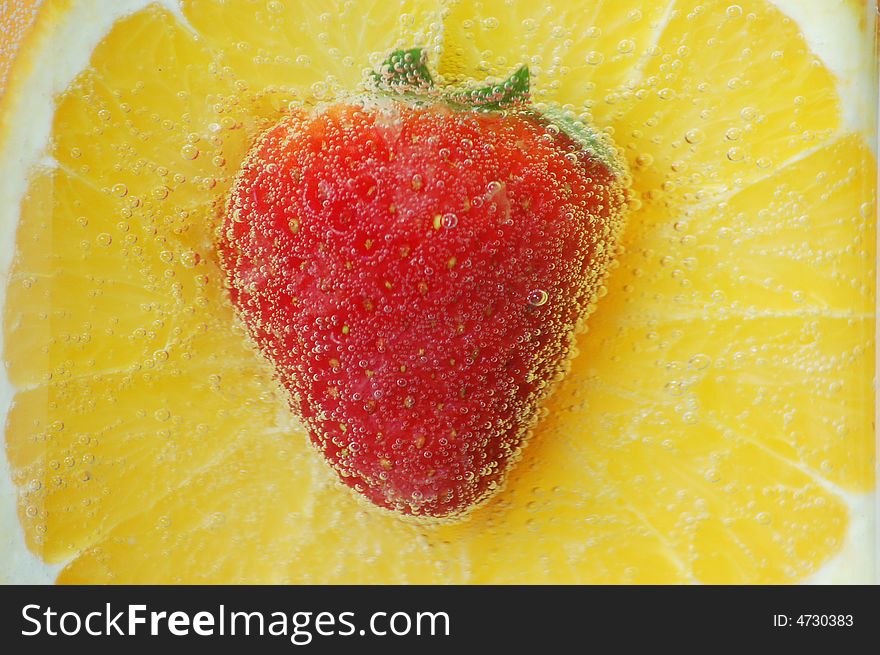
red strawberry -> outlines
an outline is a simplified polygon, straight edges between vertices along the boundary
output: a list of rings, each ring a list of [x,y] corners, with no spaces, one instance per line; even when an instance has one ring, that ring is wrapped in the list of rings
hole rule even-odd
[[[566,370],[576,328],[597,296],[623,223],[625,173],[607,143],[557,110],[538,111],[528,104],[528,70],[520,69],[502,86],[474,91],[452,91],[435,88],[420,50],[394,52],[368,93],[288,115],[258,139],[236,179],[218,243],[233,303],[261,352],[270,361],[313,442],[345,482],[379,506],[412,515],[442,517],[460,516],[499,489],[537,420],[541,403]]]

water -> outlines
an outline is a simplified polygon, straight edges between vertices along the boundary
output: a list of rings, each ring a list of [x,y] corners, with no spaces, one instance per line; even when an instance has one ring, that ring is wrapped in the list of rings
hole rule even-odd
[[[639,195],[631,200],[632,211],[645,218],[628,232],[607,287],[590,305],[595,314],[577,345],[580,354],[560,386],[510,488],[478,516],[488,535],[504,535],[524,553],[555,540],[569,545],[553,566],[545,558],[521,569],[526,579],[545,579],[564,562],[572,579],[603,580],[603,557],[616,570],[604,540],[610,525],[628,525],[627,506],[647,519],[633,522],[632,543],[649,544],[652,524],[672,543],[689,575],[706,581],[718,570],[704,559],[706,537],[715,526],[771,536],[786,549],[839,518],[835,510],[818,521],[799,514],[808,498],[832,507],[850,507],[854,519],[869,513],[841,491],[862,475],[847,467],[847,451],[858,466],[861,453],[836,444],[858,435],[871,404],[852,392],[855,369],[869,351],[859,327],[865,316],[846,305],[827,307],[827,288],[813,288],[765,265],[782,252],[793,265],[810,261],[846,292],[835,297],[861,303],[874,292],[852,266],[866,251],[863,226],[874,210],[871,199],[841,206],[840,186],[858,184],[857,176],[813,194],[783,185],[759,208],[743,190],[783,170],[800,139],[819,147],[824,138],[823,126],[794,126],[762,110],[760,102],[735,107],[736,121],[717,130],[710,121],[723,106],[712,102],[684,123],[673,113],[630,115],[638,126],[629,133],[619,131],[630,89],[599,89],[565,110],[572,121],[603,126],[628,153]],[[147,280],[151,289],[171,294],[153,308],[191,307],[194,315],[219,305],[219,283],[209,241],[177,243],[172,236],[190,232],[205,215],[190,210],[177,214],[179,199],[191,187],[209,197],[238,169],[229,134],[259,132],[226,113],[237,102],[251,102],[252,87],[238,82],[195,142],[189,129],[176,125],[175,163],[141,192],[136,179],[106,185],[109,194],[130,203],[110,230],[95,232],[88,252],[131,252],[163,234],[168,242],[156,245],[159,278]],[[634,10],[625,17],[637,32],[601,47],[608,30],[585,30],[584,37],[597,45],[583,51],[584,65],[612,76],[618,63],[644,52],[672,70],[694,57],[693,48],[680,47],[673,54],[646,47],[637,29],[671,18]],[[150,348],[141,370],[184,371],[200,352],[176,347],[170,317],[157,315],[132,333]],[[527,57],[538,79],[534,101],[544,103],[578,84],[595,90],[601,78],[584,79],[578,70],[566,71],[562,61]],[[511,573],[493,565],[493,547],[464,541],[468,554],[452,554],[443,539],[462,535],[451,528],[427,533],[426,539],[445,554],[438,561],[468,561],[475,579],[502,579]],[[829,64],[850,81],[843,109],[848,126],[863,125],[867,118],[852,38],[845,45],[820,51],[834,53]],[[842,208],[836,226],[852,226],[852,235],[838,246],[793,236],[823,222],[813,208],[836,201]],[[770,480],[745,476],[737,458],[755,446],[789,459],[794,452],[808,476],[787,467],[765,469]],[[183,452],[173,446],[187,422],[187,411],[146,403],[171,462]],[[27,119],[35,131],[19,136],[23,162],[41,159],[50,117],[45,109]],[[716,491],[698,492],[688,480],[658,475],[644,457],[661,471],[682,468],[738,499],[732,514]],[[521,53],[482,49],[477,65],[488,75],[511,68]],[[831,315],[852,332],[847,347],[829,350],[824,319]],[[495,182],[468,204],[502,212],[505,184]],[[819,186],[852,163],[853,150],[842,149],[836,166],[805,169]],[[660,80],[643,92],[661,107],[680,101],[682,92]],[[845,533],[821,535],[828,552],[836,552],[843,540],[858,551],[859,522]],[[466,234],[466,214],[458,208],[429,227]],[[792,93],[791,110],[800,121],[824,115],[809,104],[815,99]],[[509,28],[501,15],[482,16],[470,29],[497,36]],[[785,385],[803,376],[819,409],[812,413]],[[213,161],[219,172],[196,179],[176,171],[181,164]],[[581,37],[550,21],[548,38],[563,49]],[[767,148],[751,136],[770,122],[786,134]],[[526,303],[541,309],[557,300],[544,289],[529,289],[523,293]],[[367,513],[355,522],[366,533],[376,521],[411,538],[414,532]],[[261,395],[259,416],[287,411],[272,390]],[[309,90],[318,101],[327,101],[341,84],[331,79],[314,83]],[[67,72],[42,81],[62,89],[85,62],[72,57]],[[739,319],[746,327],[773,320],[782,326],[775,332],[726,331]],[[432,268],[465,273],[466,257],[457,251]],[[79,458],[73,468],[84,486],[96,481],[92,464]],[[722,80],[732,94],[749,88],[749,71]],[[652,571],[645,564],[623,566],[623,580],[636,580]],[[781,572],[796,579],[810,572],[808,557]],[[731,21],[750,19],[745,2],[724,11]],[[719,247],[750,254],[717,266]],[[425,193],[433,180],[420,173],[409,181],[413,191]],[[791,60],[792,48],[769,49],[771,62]],[[522,19],[526,35],[544,28],[548,20]],[[100,218],[84,214],[79,230],[99,229]],[[773,238],[773,225],[792,230],[781,246]],[[70,149],[71,160],[84,167],[85,145]],[[331,322],[344,338],[357,333],[357,326]],[[205,375],[206,400],[223,387]],[[100,328],[84,330],[91,343],[101,343]],[[406,393],[411,409],[419,407],[424,395]],[[288,4],[272,3],[269,14],[283,16]],[[256,487],[258,477],[244,473],[242,488]],[[655,210],[681,201],[673,217]],[[548,501],[532,489],[559,488]],[[294,235],[304,228],[298,217],[286,227]],[[520,505],[529,515],[527,527],[518,527]],[[655,140],[669,137],[670,149],[654,148]],[[180,525],[163,514],[163,530]],[[74,38],[98,40],[98,24],[95,31]],[[209,420],[198,434],[215,434]],[[311,64],[302,54],[292,59],[304,67]],[[41,521],[37,505],[25,516]],[[253,59],[268,66],[272,62],[260,53]],[[631,558],[654,550],[645,544]],[[29,488],[37,499],[45,485]],[[282,418],[273,426],[290,432]],[[812,17],[807,26],[829,24]],[[689,561],[687,542],[698,555]],[[720,321],[705,329],[705,317]],[[155,231],[144,230],[145,215]]]

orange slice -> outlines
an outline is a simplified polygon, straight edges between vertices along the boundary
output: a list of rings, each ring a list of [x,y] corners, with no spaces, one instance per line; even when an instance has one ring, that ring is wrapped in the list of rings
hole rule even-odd
[[[152,4],[116,22],[91,54],[90,64],[56,100],[47,161],[31,171],[21,207],[4,313],[4,353],[15,394],[6,424],[6,450],[27,546],[44,561],[63,565],[60,582],[337,582],[776,583],[805,579],[841,550],[852,522],[849,498],[874,490],[873,400],[875,301],[874,159],[863,135],[850,131],[843,119],[838,83],[789,18],[765,0],[664,2],[576,0],[549,7],[497,0],[442,2],[188,1],[177,12]],[[250,349],[233,318],[211,243],[219,205],[251,139],[293,102],[319,102],[356,85],[391,48],[427,44],[433,62],[448,80],[501,76],[523,62],[535,72],[534,101],[554,103],[611,133],[630,159],[635,195],[624,250],[580,345],[573,369],[551,401],[524,460],[496,499],[463,523],[430,527],[405,522],[361,504],[335,481],[288,412],[265,363]],[[33,71],[53,64],[49,57],[35,59]]]

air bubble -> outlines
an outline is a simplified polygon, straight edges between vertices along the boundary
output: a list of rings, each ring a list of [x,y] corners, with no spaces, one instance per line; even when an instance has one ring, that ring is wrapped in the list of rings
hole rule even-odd
[[[535,307],[541,306],[545,304],[548,300],[549,296],[546,291],[541,289],[531,291],[528,295],[528,300],[529,304]]]
[[[680,396],[684,391],[679,381],[671,381],[666,383],[664,387],[667,392],[668,393],[673,396]]]
[[[695,370],[702,370],[708,367],[711,361],[710,357],[704,354],[696,354],[689,360],[688,365],[690,369]]]
[[[188,251],[181,254],[180,259],[182,265],[186,268],[193,268],[199,263],[201,259],[199,254],[193,251]]]
[[[630,53],[635,49],[635,42],[630,39],[622,39],[618,44],[617,49],[621,54],[625,54]]]
[[[703,141],[704,136],[701,130],[695,128],[688,131],[685,135],[685,139],[688,143],[693,144],[697,144]]]
[[[321,99],[325,97],[329,91],[329,87],[327,83],[323,81],[318,81],[311,84],[311,89],[312,93],[316,98]]]
[[[458,217],[452,213],[448,213],[443,215],[441,223],[444,228],[454,228],[458,223]]]

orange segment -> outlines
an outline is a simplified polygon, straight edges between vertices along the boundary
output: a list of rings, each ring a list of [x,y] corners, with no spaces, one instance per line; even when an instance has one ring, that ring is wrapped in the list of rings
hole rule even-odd
[[[131,518],[65,568],[59,577],[60,582],[183,582],[222,583],[230,580],[275,583],[320,583],[365,582],[406,583],[461,580],[466,573],[466,562],[460,558],[461,545],[440,542],[422,534],[421,529],[388,516],[375,515],[344,490],[311,451],[302,435],[283,430],[260,432],[252,430],[242,435],[234,452],[214,466],[200,473],[150,511]],[[390,543],[395,543],[394,556],[389,558]],[[185,553],[187,563],[183,567],[180,558]]]
[[[5,319],[9,347],[7,355],[10,379],[20,387],[44,383],[52,376],[75,377],[94,371],[125,369],[151,355],[171,340],[172,324],[165,319],[174,303],[171,295],[173,280],[160,276],[149,279],[149,259],[158,257],[161,246],[138,221],[128,202],[99,191],[77,178],[60,171],[37,173],[22,207],[17,243],[18,260],[12,271],[8,293],[8,303],[21,313],[7,312]],[[120,312],[126,305],[141,311]],[[188,287],[196,286],[190,278]]]
[[[274,393],[271,381],[240,335],[231,329],[232,320],[211,246],[217,188],[235,168],[261,114],[278,109],[256,98],[247,117],[237,116],[226,101],[229,91],[214,70],[212,56],[165,10],[150,8],[118,23],[93,54],[91,65],[60,99],[53,130],[52,152],[60,168],[35,174],[22,209],[17,241],[18,256],[10,278],[5,326],[10,377],[21,389],[8,419],[8,455],[15,480],[21,483],[20,511],[28,544],[50,562],[71,557],[129,516],[140,513],[210,463],[220,460],[240,432],[263,413],[271,426],[276,411],[259,407],[260,398]],[[228,371],[245,374],[244,379],[231,384]]]
[[[177,490],[115,528],[109,537],[88,550],[63,571],[58,581],[103,583],[145,581],[169,583],[214,583],[226,580],[258,580],[268,583],[287,582],[287,562],[297,562],[300,542],[308,536],[313,519],[311,508],[314,482],[313,461],[304,455],[305,439],[297,439],[293,453],[288,450],[290,435],[251,430],[242,430],[235,447],[208,469],[198,472]],[[182,568],[179,556],[185,552],[190,564]]]
[[[795,23],[764,0],[749,0],[733,4],[724,0],[678,0],[674,5],[662,34],[645,62],[642,80],[633,90],[609,99],[620,108],[610,116],[617,140],[628,149],[637,188],[652,197],[664,190],[664,198],[705,198],[712,193],[722,193],[746,186],[809,148],[822,143],[841,123],[839,102],[832,75],[808,48]]]
[[[650,398],[667,398],[679,405],[678,417],[709,426],[716,422],[777,449],[786,458],[809,466],[815,473],[850,491],[866,491],[874,486],[871,397],[875,292],[874,159],[860,137],[850,135],[810,154],[720,203],[681,211],[675,223],[655,223],[646,216],[652,209],[637,213],[630,222],[626,255],[593,322],[586,347],[600,345],[598,334],[630,331],[635,344],[659,344],[664,357],[651,362],[656,371],[644,373],[644,380],[656,380],[656,385],[632,390]],[[629,374],[632,364],[621,363],[624,354],[633,351],[615,339],[592,357],[617,357],[606,369],[596,366],[597,379],[610,383]]]
[[[125,199],[130,205],[147,213],[172,193],[176,204],[183,207],[212,200],[211,190],[225,169],[219,163],[229,156],[223,149],[224,127],[232,127],[219,113],[233,91],[210,54],[167,10],[151,7],[118,22],[92,55],[90,68],[78,77],[61,99],[54,120],[51,154],[65,167],[90,181],[101,191]]]
[[[29,544],[51,562],[72,556],[126,517],[144,511],[203,467],[223,456],[238,436],[259,421],[272,426],[276,412],[263,401],[275,392],[268,374],[232,326],[232,314],[220,287],[220,271],[210,258],[199,259],[184,239],[151,227],[144,232],[117,224],[120,203],[61,171],[38,176],[23,211],[19,233],[19,257],[10,280],[5,338],[11,379],[21,386],[7,422],[7,454],[16,481],[22,485],[21,514]],[[208,229],[206,215],[194,212],[187,238]]]
[[[565,105],[586,118],[593,114],[600,124],[612,107],[606,100],[613,102],[618,94],[641,79],[640,68],[645,57],[656,51],[655,42],[673,4],[671,0],[633,0],[623,3],[610,0],[578,0],[556,4],[551,4],[497,0],[459,0],[452,3],[445,23],[443,52],[440,62],[441,71],[451,79],[485,78],[488,74],[503,78],[518,65],[527,64],[533,76],[532,97],[538,102],[550,100]]]
[[[220,53],[222,63],[238,77],[237,89],[244,94],[269,88],[291,90],[302,100],[311,99],[326,100],[339,91],[351,91],[363,81],[364,71],[378,66],[391,50],[419,46],[432,50],[437,46],[441,29],[438,4],[429,0],[305,0],[272,0],[258,3],[247,0],[186,0],[182,3],[184,15],[209,46]]]

